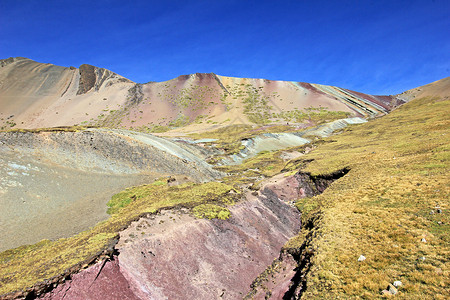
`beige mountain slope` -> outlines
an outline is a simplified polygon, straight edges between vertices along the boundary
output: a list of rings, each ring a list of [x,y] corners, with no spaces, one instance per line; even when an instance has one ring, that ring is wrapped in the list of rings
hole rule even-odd
[[[142,129],[157,132],[171,130],[188,132],[208,130],[218,127],[233,124],[261,124],[312,123],[311,115],[320,116],[319,121],[325,121],[350,116],[372,117],[382,115],[405,101],[389,96],[373,96],[335,87],[316,84],[259,79],[237,78],[221,76],[210,73],[199,73],[181,76],[165,82],[151,82],[144,84],[135,83],[108,70],[88,65],[82,65],[78,68],[39,63],[26,58],[17,57],[0,60],[0,128],[34,128],[76,125],[74,124]]]
[[[25,58],[10,58],[0,61],[0,120],[11,125],[16,122],[18,127],[23,128],[46,127],[77,124],[89,118],[89,113],[99,115],[106,106],[107,102],[111,105],[122,103],[122,99],[126,97],[127,91],[134,84],[123,77],[104,69],[95,68],[84,64],[78,69],[71,67],[61,67],[48,64],[41,64]],[[114,89],[106,88],[114,84]],[[110,99],[103,102],[103,98]],[[87,90],[92,92],[86,94]]]
[[[442,79],[423,86],[419,87],[409,90],[397,95],[398,98],[405,101],[409,101],[415,98],[428,97],[428,96],[435,97],[439,97],[443,99],[447,99],[450,98],[450,77]]]

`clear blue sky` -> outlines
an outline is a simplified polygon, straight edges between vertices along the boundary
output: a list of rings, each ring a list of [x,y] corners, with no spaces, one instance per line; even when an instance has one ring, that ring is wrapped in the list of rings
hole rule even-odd
[[[217,0],[197,1],[82,1],[34,1],[0,0],[0,58],[23,56],[41,62],[65,66],[78,66],[85,63],[109,69],[136,82],[163,81],[185,74],[200,72],[213,72],[219,75],[297,81],[328,84],[374,94],[394,94],[450,76],[450,0],[410,1],[281,1],[221,1]]]

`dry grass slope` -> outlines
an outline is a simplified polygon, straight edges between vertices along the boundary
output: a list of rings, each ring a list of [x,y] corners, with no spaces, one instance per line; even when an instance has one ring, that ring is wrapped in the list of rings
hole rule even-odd
[[[345,167],[351,167],[350,173],[334,183],[321,195],[300,201],[298,206],[305,207],[303,221],[314,224],[288,243],[285,248],[291,250],[297,249],[302,245],[307,245],[307,251],[313,253],[311,271],[307,277],[307,287],[302,299],[324,299],[347,298],[377,299],[386,287],[398,279],[403,283],[395,299],[449,299],[450,252],[449,215],[450,184],[449,180],[450,156],[450,100],[435,98],[424,98],[414,100],[384,117],[365,124],[349,127],[343,134],[329,138],[327,142],[302,158],[306,160],[314,160],[304,169],[315,174],[324,174]],[[358,262],[359,255],[365,255],[366,261]]]

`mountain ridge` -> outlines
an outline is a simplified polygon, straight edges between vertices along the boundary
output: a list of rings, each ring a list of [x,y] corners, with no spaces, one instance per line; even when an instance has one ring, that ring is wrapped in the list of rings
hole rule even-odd
[[[84,64],[79,67],[64,67],[40,63],[27,58],[16,57],[0,60],[0,128],[31,128],[80,125],[88,125],[139,129],[153,132],[173,130],[183,132],[185,125],[189,127],[184,131],[201,131],[234,124],[277,124],[294,123],[311,125],[309,109],[326,115],[323,121],[345,116],[356,116],[369,118],[385,114],[405,101],[392,96],[375,96],[332,86],[289,81],[278,81],[263,79],[227,77],[211,73],[197,73],[182,75],[167,81],[159,82],[137,83],[106,69]],[[340,112],[340,115],[333,116],[333,112]]]

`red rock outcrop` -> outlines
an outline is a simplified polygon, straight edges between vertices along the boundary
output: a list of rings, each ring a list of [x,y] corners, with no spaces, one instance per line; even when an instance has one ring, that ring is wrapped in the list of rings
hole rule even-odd
[[[91,65],[86,64],[82,64],[79,69],[80,76],[79,83],[79,87],[77,93],[77,95],[83,94],[87,92],[93,88],[96,82],[95,67]]]
[[[251,283],[280,253],[282,247],[288,239],[296,234],[300,227],[300,220],[298,211],[279,200],[273,193],[256,197],[248,193],[246,200],[230,208],[232,217],[227,220],[212,220],[196,219],[180,211],[169,211],[156,216],[141,219],[122,232],[116,248],[120,254],[112,260],[105,263],[103,267],[101,262],[76,274],[72,278],[42,297],[42,299],[202,299],[234,299],[243,298],[250,290]]]
[[[106,263],[100,262],[95,265],[76,274],[74,274],[70,280],[54,289],[51,293],[44,295],[41,299],[118,299],[125,299],[136,300],[140,298],[133,294],[126,279],[122,274],[120,270],[119,262],[116,257],[114,260],[109,261]]]

